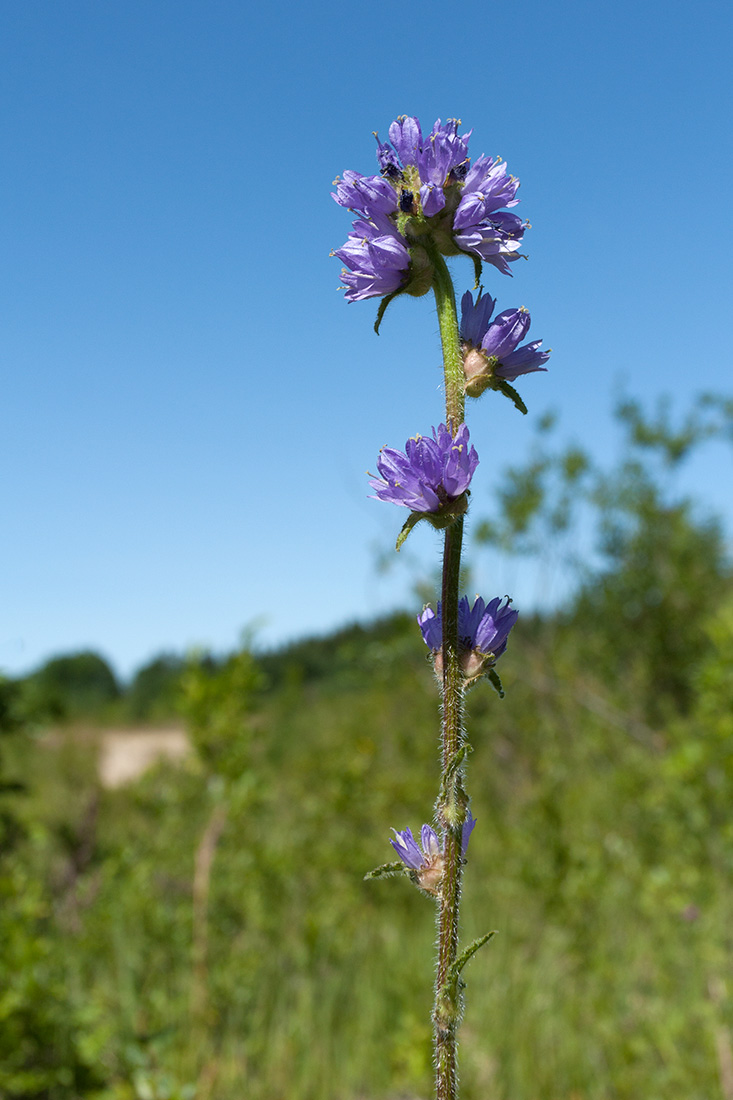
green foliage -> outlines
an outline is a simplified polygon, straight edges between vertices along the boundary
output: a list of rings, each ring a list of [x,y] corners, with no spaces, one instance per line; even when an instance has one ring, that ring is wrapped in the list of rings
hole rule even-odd
[[[733,594],[729,593],[703,628],[710,643],[705,657],[696,667],[691,693],[694,700],[689,721],[675,721],[670,730],[670,749],[664,761],[663,774],[670,789],[675,791],[675,814],[666,821],[666,828],[674,829],[677,850],[685,852],[692,865],[701,869],[712,863],[727,879],[733,870],[733,817],[730,800],[733,789]]]
[[[356,1100],[429,1095],[432,1072],[429,1026],[434,906],[390,863],[389,830],[428,822],[435,794],[438,708],[433,675],[412,616],[399,615],[255,658],[246,649],[217,664],[206,658],[186,665],[182,706],[195,752],[183,766],[161,765],[125,789],[98,791],[89,743],[73,731],[49,743],[22,738],[25,698],[14,685],[0,685],[7,777],[27,780],[26,795],[6,794],[18,830],[0,873],[0,1095],[7,1098],[127,1100]],[[592,516],[598,554],[574,601],[555,614],[522,616],[500,665],[506,699],[480,685],[467,698],[472,745],[467,775],[477,826],[470,844],[460,959],[471,959],[449,992],[452,1006],[468,983],[460,1062],[463,1100],[624,1100],[725,1097],[733,1028],[730,932],[733,921],[733,584],[720,529],[654,471],[674,469],[696,443],[728,424],[725,402],[711,401],[677,429],[663,411],[648,420],[634,406],[623,411],[631,450],[611,470],[596,470],[575,448],[550,448],[547,424],[527,469],[510,478],[490,538],[516,550],[576,538],[577,524]],[[150,715],[179,672],[162,665],[140,680],[141,713]],[[489,929],[498,929],[489,950],[473,953]]]
[[[83,1005],[71,999],[65,983],[65,967],[58,958],[59,940],[50,927],[48,902],[42,897],[38,882],[31,879],[18,863],[7,858],[0,864],[0,1095],[6,1100],[73,1100],[96,1095],[104,1082],[99,1067],[95,1067],[84,1049],[85,1025]]]
[[[0,857],[17,843],[21,832],[14,805],[17,795],[24,789],[22,783],[7,765],[7,743],[24,732],[24,718],[22,710],[20,685],[0,676]]]
[[[18,797],[27,787],[12,777],[19,769],[7,769],[5,752],[0,757],[0,1095],[6,1100],[77,1100],[81,1097],[96,1095],[104,1080],[83,1049],[85,1025],[82,1006],[70,997],[65,983],[65,968],[59,956],[61,942],[52,920],[52,907],[40,880],[28,871],[35,839],[24,826]],[[20,685],[0,680],[0,736],[3,742],[23,740],[27,732]],[[9,747],[0,743],[0,751]]]
[[[625,450],[620,462],[608,469],[597,467],[575,445],[553,450],[548,435],[555,423],[549,418],[540,423],[533,453],[524,465],[509,469],[499,483],[494,516],[477,523],[476,541],[510,553],[563,558],[566,572],[574,563],[581,578],[568,613],[578,633],[587,636],[585,661],[596,673],[624,683],[629,697],[642,707],[644,718],[656,723],[691,704],[693,670],[708,642],[702,626],[719,602],[721,587],[729,586],[733,578],[720,523],[701,514],[699,502],[676,495],[668,476],[701,443],[712,438],[733,438],[733,404],[709,394],[699,399],[678,427],[673,423],[668,402],[661,400],[654,416],[646,417],[638,403],[628,399],[619,403],[616,414],[625,434]],[[577,546],[592,543],[595,564],[581,566]]]
[[[137,671],[125,694],[125,713],[134,722],[147,722],[170,718],[180,709],[183,690],[182,684],[186,663],[182,658],[172,654],[161,654]]]
[[[263,676],[250,653],[244,650],[232,655],[219,669],[199,660],[191,661],[182,682],[184,697],[183,712],[188,722],[190,736],[208,772],[228,780],[238,780],[248,772],[251,734],[251,720],[258,694],[263,685]]]
[[[602,658],[607,665],[613,663],[616,676],[625,672],[630,692],[648,700],[647,715],[657,722],[663,718],[666,709],[683,710],[690,706],[692,689],[691,674],[707,644],[702,626],[720,599],[721,582],[730,583],[722,531],[716,522],[695,523],[689,503],[666,507],[653,491],[637,493],[632,505],[634,524],[625,526],[626,515],[608,520],[604,544],[609,565],[601,575],[584,586],[574,614],[580,628],[595,620],[608,624]],[[626,653],[621,651],[617,640],[609,637],[611,630],[622,631],[627,640]]]
[[[95,715],[119,698],[120,689],[112,670],[106,661],[96,653],[85,651],[76,654],[52,658],[25,680],[25,690],[29,706],[52,719],[70,719]]]

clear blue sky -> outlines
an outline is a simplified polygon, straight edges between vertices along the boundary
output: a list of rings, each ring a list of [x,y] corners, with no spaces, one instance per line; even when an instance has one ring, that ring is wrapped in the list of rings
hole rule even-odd
[[[425,124],[455,116],[472,128],[471,153],[501,154],[522,182],[520,214],[533,224],[512,280],[488,271],[487,288],[504,308],[526,304],[533,316],[532,334],[554,349],[550,373],[523,380],[531,415],[561,409],[563,432],[603,455],[616,445],[609,411],[620,380],[644,401],[670,391],[682,406],[697,390],[730,390],[729,319],[733,288],[731,5],[721,2],[527,2],[399,5],[193,3],[188,0],[6,0],[0,13],[0,83],[2,87],[2,358],[3,384],[0,669],[20,673],[53,653],[93,646],[125,674],[158,651],[200,644],[226,649],[253,623],[264,645],[372,615],[406,600],[408,571],[377,577],[373,555],[395,535],[402,513],[368,498],[364,474],[384,442],[395,446],[441,419],[440,355],[430,298],[395,302],[377,338],[372,331],[374,302],[346,305],[338,291],[339,263],[328,255],[346,239],[350,217],[328,197],[332,179],[346,168],[374,172],[374,139],[399,113],[417,114]],[[488,396],[471,409],[472,436],[482,457],[473,501],[489,500],[492,470],[520,458],[532,430],[506,401]],[[731,463],[704,487],[716,507],[725,506],[731,483]],[[412,540],[427,560],[438,551],[431,533],[418,530]],[[460,290],[470,285],[470,263],[455,268]],[[485,595],[506,591],[506,578],[495,577]]]

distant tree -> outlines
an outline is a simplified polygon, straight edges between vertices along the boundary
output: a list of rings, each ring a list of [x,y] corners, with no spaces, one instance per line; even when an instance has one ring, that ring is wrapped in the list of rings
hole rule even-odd
[[[25,689],[30,704],[34,709],[58,719],[97,715],[102,710],[120,697],[120,689],[113,671],[102,657],[92,651],[84,651],[79,653],[57,657],[50,660],[25,680]]]
[[[161,654],[137,671],[126,693],[127,709],[130,718],[136,721],[162,719],[171,717],[177,713],[182,692],[181,680],[187,664],[181,657],[171,654]]]
[[[663,722],[669,711],[685,712],[692,702],[694,669],[711,645],[704,626],[723,595],[733,584],[733,575],[720,522],[703,514],[697,501],[678,494],[673,476],[690,454],[707,439],[733,439],[733,404],[726,399],[702,395],[676,424],[663,398],[654,413],[647,416],[636,401],[623,400],[615,411],[625,435],[625,451],[620,462],[603,469],[577,448],[552,449],[547,437],[554,424],[550,417],[539,425],[539,438],[527,464],[507,470],[493,515],[476,525],[476,542],[516,555],[524,553],[561,562],[566,575],[574,568],[581,579],[564,613],[584,638],[584,654],[605,677],[622,683],[651,722]],[[582,547],[591,543],[596,561],[590,566]]]

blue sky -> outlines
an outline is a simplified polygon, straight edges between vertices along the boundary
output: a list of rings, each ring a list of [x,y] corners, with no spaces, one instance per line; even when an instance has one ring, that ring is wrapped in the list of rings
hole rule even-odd
[[[437,323],[428,297],[394,303],[377,338],[373,333],[374,302],[345,305],[331,251],[345,240],[350,217],[328,198],[332,179],[346,168],[374,172],[374,138],[399,114],[461,119],[472,130],[471,153],[501,154],[522,182],[520,214],[533,224],[512,280],[489,271],[484,282],[502,309],[525,304],[532,313],[532,335],[553,348],[550,373],[523,380],[531,418],[550,408],[560,411],[562,431],[605,459],[618,444],[609,410],[620,385],[646,402],[667,391],[682,409],[698,390],[731,390],[727,330],[732,292],[730,5],[720,2],[506,3],[335,5],[245,5],[235,2],[12,0],[2,6],[0,48],[5,168],[0,179],[4,428],[0,440],[4,559],[1,576],[0,669],[18,674],[55,652],[91,647],[103,652],[124,675],[162,649],[231,648],[249,625],[265,645],[379,613],[409,599],[409,569],[377,575],[374,554],[390,543],[403,517],[393,507],[368,499],[364,473],[384,443],[396,446],[443,418]],[[503,463],[520,461],[533,430],[508,403],[490,395],[471,408],[471,432],[481,458],[473,501],[480,510]],[[696,470],[706,502],[730,510],[731,462],[727,452],[713,475]],[[418,530],[411,540],[423,565],[438,560],[433,533]],[[512,567],[513,595],[532,601],[531,585]],[[507,590],[506,576],[482,578],[488,596]],[[459,292],[471,284],[469,262],[454,267]]]

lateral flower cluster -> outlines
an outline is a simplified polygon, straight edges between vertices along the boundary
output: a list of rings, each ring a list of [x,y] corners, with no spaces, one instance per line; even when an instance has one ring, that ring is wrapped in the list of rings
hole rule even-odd
[[[440,842],[436,833],[431,826],[424,824],[421,829],[420,846],[416,841],[409,827],[402,831],[392,830],[395,834],[395,839],[390,839],[391,844],[406,867],[412,871],[417,884],[426,892],[434,896],[439,896],[444,866],[444,846]],[[461,833],[461,857],[465,859],[470,837],[476,822],[469,809]]]
[[[403,506],[417,512],[438,514],[452,504],[466,492],[479,461],[475,448],[469,445],[469,429],[462,423],[454,437],[445,423],[432,428],[432,437],[418,434],[407,441],[404,452],[388,447],[382,447],[376,464],[382,478],[372,478],[370,485],[375,491],[375,498]]]
[[[409,508],[411,512],[398,537],[396,547],[399,550],[412,529],[420,520],[426,520],[437,529],[445,529],[466,512],[468,504],[468,487],[479,461],[475,448],[469,445],[469,431],[465,424],[460,425],[454,437],[446,423],[432,428],[432,437],[417,435],[407,441],[404,452],[386,446],[381,449],[377,462],[380,478],[372,477],[369,484],[375,491],[375,498]]]
[[[526,224],[507,209],[516,206],[519,181],[508,173],[502,159],[480,156],[471,162],[467,151],[471,132],[458,135],[459,120],[436,121],[429,135],[423,136],[419,119],[403,115],[389,126],[389,141],[381,142],[377,134],[377,159],[381,174],[368,176],[347,169],[335,182],[334,200],[357,215],[346,243],[334,253],[345,265],[342,277],[348,302],[390,295],[403,291],[418,296],[428,292],[433,278],[429,249],[435,248],[444,256],[464,253],[491,264],[505,274],[511,274],[510,263],[517,259]]]
[[[488,295],[479,295],[475,303],[471,292],[467,290],[461,301],[460,337],[464,362],[465,391],[468,396],[478,397],[488,388],[500,388],[497,379],[512,382],[521,375],[546,370],[545,364],[549,358],[549,352],[540,351],[541,339],[518,347],[530,329],[530,313],[524,308],[506,310],[490,322],[496,302]]]
[[[458,634],[459,656],[462,672],[467,684],[473,683],[493,667],[498,659],[506,651],[509,635],[518,618],[518,612],[512,608],[510,597],[496,597],[487,603],[478,595],[472,607],[467,596],[458,601]],[[436,613],[428,605],[417,618],[424,641],[434,656],[436,673],[442,673],[442,637],[443,629],[441,605],[439,601]]]

